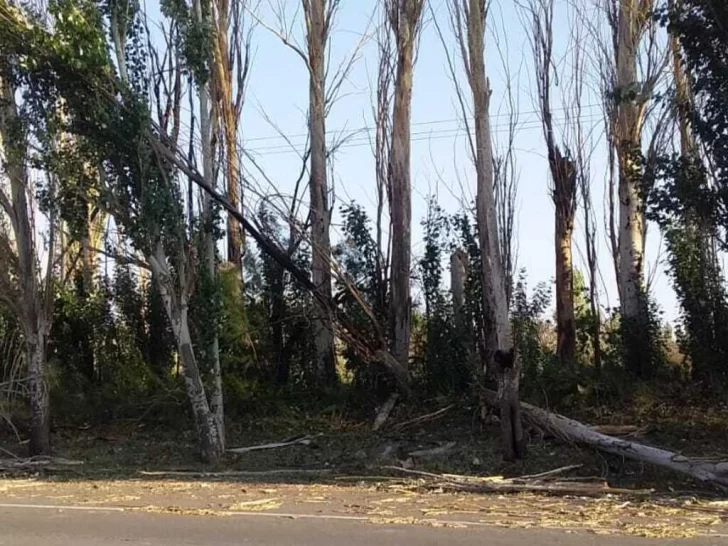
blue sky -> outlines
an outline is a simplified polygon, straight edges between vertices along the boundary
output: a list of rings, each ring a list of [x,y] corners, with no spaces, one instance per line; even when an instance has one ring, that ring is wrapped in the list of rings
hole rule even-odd
[[[519,178],[517,232],[518,267],[526,268],[530,286],[554,278],[553,207],[548,191],[549,177],[540,124],[535,109],[530,47],[520,12],[511,0],[500,0],[491,6],[486,52],[492,91],[491,115],[497,144],[507,138],[506,77],[496,43],[496,35],[512,78],[520,125],[515,144]],[[427,195],[436,195],[444,210],[455,213],[475,195],[475,181],[444,50],[431,17],[437,17],[459,69],[461,65],[450,34],[444,0],[433,0],[431,9],[427,7],[415,72],[412,111],[413,265],[422,250],[420,220],[425,216]],[[261,193],[290,193],[301,166],[299,155],[305,142],[308,79],[303,61],[275,35],[259,25],[253,37],[254,62],[240,129],[243,145],[255,158],[275,187],[259,179]],[[372,127],[372,82],[376,82],[377,48],[373,40],[366,43],[327,122],[329,133]],[[334,184],[336,207],[353,200],[374,211],[376,195],[373,156],[366,132],[358,133],[335,156]],[[602,277],[602,305],[616,306],[618,302],[604,228],[605,150],[602,139],[601,111],[593,77],[586,76],[588,90],[584,99],[584,119],[593,130],[598,147],[592,158],[592,188],[599,231],[599,252]],[[365,32],[374,32],[374,0],[342,0],[331,44],[334,65],[351,54]],[[651,225],[648,234],[648,270],[657,267],[652,289],[669,320],[677,316],[676,300],[668,278],[659,264],[660,238],[657,228]],[[555,23],[555,57],[565,55],[570,24],[564,7],[559,7]],[[576,266],[584,271],[582,255],[581,217],[579,212],[574,252]],[[262,0],[259,18],[276,28],[277,24],[268,0]],[[297,12],[299,0],[270,0],[276,5],[284,5],[292,17]],[[299,43],[303,44],[303,24],[300,18],[292,27]],[[560,99],[556,97],[553,104],[558,127],[563,117]],[[293,144],[293,150],[277,131],[285,133]],[[157,13],[156,6],[147,5],[148,14]]]

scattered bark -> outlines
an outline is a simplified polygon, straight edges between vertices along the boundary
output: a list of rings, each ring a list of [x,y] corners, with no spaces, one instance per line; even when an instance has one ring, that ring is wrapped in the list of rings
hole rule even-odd
[[[63,458],[42,456],[43,457],[33,457],[26,459],[0,459],[0,471],[22,471],[42,469],[47,470],[62,470],[78,466],[83,465],[85,461],[67,459]]]
[[[263,471],[221,471],[217,472],[165,470],[161,471],[139,471],[139,474],[146,476],[164,477],[203,478],[254,478],[276,476],[288,476],[305,475],[310,476],[330,473],[334,470],[329,468],[317,469],[278,469]]]
[[[428,488],[451,490],[475,493],[507,493],[534,492],[557,495],[601,496],[608,495],[619,495],[644,496],[652,494],[653,490],[636,490],[610,487],[605,483],[596,483],[588,481],[582,483],[570,481],[561,482],[557,481],[547,481],[536,478],[521,477],[508,479],[501,476],[480,477],[450,474],[438,474],[403,468],[395,466],[385,466],[381,468],[424,478],[428,480],[426,484]]]
[[[392,428],[396,430],[400,429],[416,424],[422,424],[420,423],[431,421],[440,417],[453,408],[455,404],[451,404],[434,412],[424,415],[399,423],[395,424]]]

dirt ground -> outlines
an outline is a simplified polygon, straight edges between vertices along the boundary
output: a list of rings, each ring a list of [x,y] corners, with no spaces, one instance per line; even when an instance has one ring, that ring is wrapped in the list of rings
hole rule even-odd
[[[101,427],[56,427],[53,437],[55,456],[82,463],[0,473],[1,503],[114,507],[137,511],[226,516],[241,512],[263,512],[292,518],[315,514],[374,522],[444,526],[477,525],[551,528],[656,537],[728,536],[728,501],[720,494],[676,475],[539,436],[530,430],[529,454],[523,464],[505,464],[500,457],[497,423],[484,424],[471,409],[453,407],[424,422],[416,412],[396,414],[382,431],[372,434],[369,423],[352,423],[336,414],[255,419],[230,426],[228,442],[231,447],[254,445],[304,436],[310,438],[305,444],[227,455],[221,469],[203,468],[197,461],[192,433],[130,421]],[[600,495],[592,498],[575,495],[464,493],[391,469],[395,467],[431,473],[455,473],[473,476],[521,476],[568,466],[573,468],[558,475],[566,480],[586,481],[642,490],[642,495]],[[655,443],[688,455],[719,454],[728,437],[721,418],[697,412],[689,419],[710,419],[702,423],[686,420],[650,419],[647,428],[637,415],[603,415],[603,421],[612,424],[629,422],[639,426],[638,441]],[[0,438],[0,459],[23,450],[14,437]],[[412,455],[416,451],[443,448],[444,453],[432,457]],[[228,472],[222,475],[204,475],[210,471]]]
[[[562,529],[567,531],[582,530],[600,534],[625,534],[655,538],[670,538],[703,536],[728,537],[728,501],[688,498],[654,498],[639,500],[608,496],[599,498],[555,497],[523,493],[510,495],[455,493],[425,490],[418,481],[398,479],[361,479],[350,477],[329,477],[329,483],[292,483],[261,481],[160,480],[144,478],[120,480],[59,480],[36,478],[0,479],[0,496],[3,504],[30,504],[93,507],[120,507],[126,510],[189,515],[228,516],[241,512],[264,512],[294,518],[314,514],[335,518],[356,519],[373,523],[451,526],[487,525],[526,528],[532,527]]]

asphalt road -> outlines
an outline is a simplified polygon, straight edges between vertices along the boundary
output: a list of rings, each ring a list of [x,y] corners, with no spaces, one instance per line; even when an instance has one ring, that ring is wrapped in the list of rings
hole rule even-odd
[[[673,540],[653,540],[534,529],[518,530],[489,527],[440,528],[417,525],[382,525],[344,518],[340,519],[313,516],[292,518],[260,514],[228,516],[168,515],[138,512],[60,509],[53,507],[11,507],[3,504],[0,508],[0,546],[158,546],[371,546],[432,546],[436,545],[459,546],[534,546],[629,546],[676,545],[728,546],[728,539]]]

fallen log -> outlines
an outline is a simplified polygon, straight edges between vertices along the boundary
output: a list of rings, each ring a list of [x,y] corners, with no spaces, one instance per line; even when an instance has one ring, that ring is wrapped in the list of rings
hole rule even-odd
[[[403,428],[411,425],[418,424],[429,421],[433,420],[443,415],[455,406],[452,404],[441,409],[431,413],[424,415],[393,425],[392,428],[394,430],[399,430]]]
[[[322,436],[322,434],[318,434],[313,436],[305,436],[284,441],[237,448],[231,448],[227,449],[227,452],[238,454],[248,453],[254,451],[273,449],[297,445],[303,445],[307,446],[311,445],[315,437],[316,438]]]
[[[565,441],[590,446],[604,452],[614,454],[625,458],[658,466],[688,475],[702,482],[714,485],[723,489],[728,489],[728,461],[718,462],[704,462],[662,449],[602,434],[590,427],[572,419],[542,409],[521,401],[522,415],[525,420]],[[488,403],[497,407],[496,392],[485,389],[484,398]]]
[[[42,468],[48,470],[57,470],[66,467],[73,467],[83,465],[85,461],[71,460],[63,458],[39,457],[34,457],[27,459],[0,459],[0,471],[17,470],[15,471],[37,469]]]
[[[139,475],[154,477],[206,478],[254,478],[276,476],[317,475],[330,473],[334,470],[329,468],[315,469],[293,469],[277,469],[261,471],[235,471],[231,470],[225,471],[177,471],[173,470],[151,471],[138,471]]]
[[[452,450],[456,446],[456,442],[452,441],[440,446],[433,448],[413,451],[408,454],[411,457],[421,459],[431,459],[444,456]]]
[[[649,427],[640,427],[633,425],[599,425],[590,427],[590,428],[596,432],[611,436],[637,436],[646,433]]]
[[[389,417],[399,397],[399,393],[392,393],[384,403],[379,409],[375,417],[372,427],[372,431],[378,431],[382,427]]]

